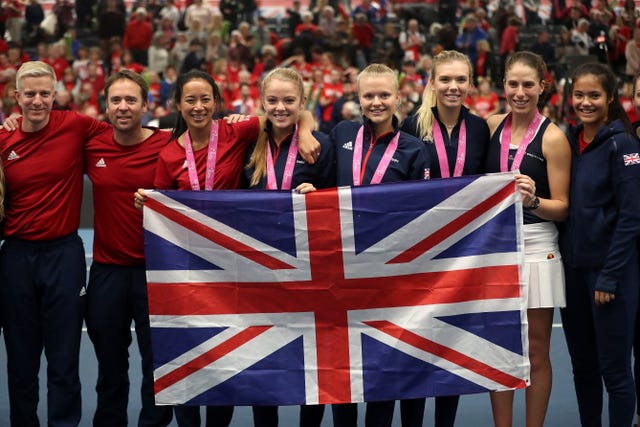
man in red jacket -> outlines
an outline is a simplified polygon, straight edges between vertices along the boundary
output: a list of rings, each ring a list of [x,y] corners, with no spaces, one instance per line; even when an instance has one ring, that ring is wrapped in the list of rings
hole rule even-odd
[[[152,27],[150,23],[147,19],[147,12],[145,8],[140,7],[136,9],[135,14],[130,20],[126,28],[124,36],[124,48],[130,51],[133,57],[134,61],[146,66],[148,65],[148,50],[150,46],[153,33]]]

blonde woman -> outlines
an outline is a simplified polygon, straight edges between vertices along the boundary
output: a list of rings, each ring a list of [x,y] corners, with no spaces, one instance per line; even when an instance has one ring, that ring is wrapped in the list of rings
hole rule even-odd
[[[261,97],[266,117],[266,130],[248,149],[247,163],[243,175],[242,187],[252,189],[275,190],[295,190],[301,193],[306,193],[317,189],[333,187],[335,183],[335,151],[327,136],[319,132],[313,132],[313,136],[321,143],[321,154],[313,165],[304,161],[298,152],[298,123],[306,102],[303,81],[299,73],[291,68],[276,68],[267,74],[262,83]],[[253,406],[254,427],[270,427],[278,425],[278,406]],[[304,405],[300,411],[300,427],[320,426],[324,411],[324,405]]]
[[[472,66],[467,56],[457,51],[443,51],[433,58],[429,79],[423,93],[423,101],[417,113],[404,121],[400,128],[425,142],[431,158],[430,173],[431,178],[446,178],[465,175],[479,174],[483,172],[485,157],[489,141],[489,129],[485,121],[479,117],[470,113],[468,108],[462,105],[472,84],[473,72]],[[435,427],[454,426],[459,396],[441,396],[436,398],[435,419]],[[415,421],[415,425],[422,425],[425,400],[421,398],[411,409],[411,418]]]

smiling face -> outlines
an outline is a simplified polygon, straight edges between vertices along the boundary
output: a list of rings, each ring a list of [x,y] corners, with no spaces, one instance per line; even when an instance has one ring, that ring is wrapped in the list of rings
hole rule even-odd
[[[35,131],[43,128],[48,123],[55,96],[54,83],[52,78],[48,76],[43,76],[39,77],[22,77],[20,83],[20,89],[15,91],[15,97],[18,104],[21,108],[23,119],[23,129],[30,131]]]
[[[209,83],[204,79],[196,78],[185,83],[182,89],[182,93],[177,108],[190,129],[206,128],[210,125],[215,108],[215,99],[213,93],[213,89]]]
[[[435,67],[435,72],[432,83],[432,88],[435,92],[438,106],[449,108],[459,108],[467,96],[470,85],[470,71],[467,63],[460,61],[452,61],[439,64]]]
[[[572,100],[574,109],[579,120],[586,127],[591,127],[595,128],[599,127],[606,122],[608,116],[609,106],[613,99],[607,97],[606,91],[598,79],[593,74],[586,74],[580,76],[574,80],[572,94]]]
[[[274,132],[275,133],[285,136],[293,130],[295,125],[298,121],[301,113],[304,109],[304,100],[301,96],[301,89],[292,81],[276,78],[272,78],[265,86],[262,98],[266,116],[272,124]]]
[[[125,132],[141,128],[142,118],[147,109],[147,102],[143,98],[141,89],[134,81],[127,79],[121,79],[116,81],[109,87],[107,95],[107,101],[106,114],[116,131]]]
[[[541,79],[535,69],[521,62],[515,62],[506,72],[504,89],[506,99],[511,109],[514,114],[528,114],[537,109],[538,100],[544,89]]]
[[[397,83],[393,75],[382,74],[378,75],[374,74],[362,74],[358,81],[358,94],[361,107],[363,113],[373,124],[378,135],[382,132],[391,130],[393,116],[396,110],[399,99],[399,95],[397,87]]]

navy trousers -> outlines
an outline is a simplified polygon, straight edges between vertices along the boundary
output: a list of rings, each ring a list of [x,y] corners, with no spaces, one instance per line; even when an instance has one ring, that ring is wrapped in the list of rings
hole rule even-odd
[[[602,427],[603,381],[608,393],[609,403],[609,427],[627,427],[633,424],[636,398],[634,381],[631,366],[631,356],[638,305],[638,288],[640,274],[638,264],[634,262],[628,264],[616,291],[614,300],[608,304],[597,305],[594,301],[595,284],[600,272],[598,269],[577,269],[565,265],[567,300],[567,307],[561,310],[563,326],[573,369],[574,383],[579,409],[582,427]]]
[[[232,418],[234,407],[232,406],[206,406],[206,418],[205,427],[228,427]],[[175,406],[174,410],[177,422],[179,427],[201,427],[200,406]]]
[[[41,356],[43,349],[47,360],[47,396],[48,426],[78,426],[81,416],[81,387],[79,377],[79,353],[82,323],[85,309],[85,292],[86,268],[83,243],[76,233],[55,240],[33,242],[10,238],[5,241],[0,252],[0,293],[7,358],[11,426],[17,427],[30,427],[39,426],[37,411],[39,396],[39,372]]]
[[[253,406],[252,411],[253,411],[254,427],[277,427],[279,422],[277,406]],[[325,405],[302,405],[300,408],[300,427],[320,427],[324,412]]]
[[[87,297],[86,325],[98,360],[97,405],[93,421],[94,427],[106,427],[127,426],[127,409],[129,397],[129,348],[132,341],[131,326],[133,320],[141,357],[142,381],[140,393],[142,406],[138,421],[138,427],[165,427],[171,422],[173,415],[172,408],[167,406],[155,406],[153,383],[153,364],[145,271],[144,266],[133,267],[101,264],[94,261],[91,267]]]

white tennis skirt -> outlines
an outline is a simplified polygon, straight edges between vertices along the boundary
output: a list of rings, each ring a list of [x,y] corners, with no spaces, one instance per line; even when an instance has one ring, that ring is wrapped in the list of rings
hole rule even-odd
[[[524,238],[525,262],[522,279],[528,291],[528,308],[566,307],[565,280],[563,266],[558,244],[558,232],[554,222],[541,222],[543,223],[528,224],[524,225]]]

